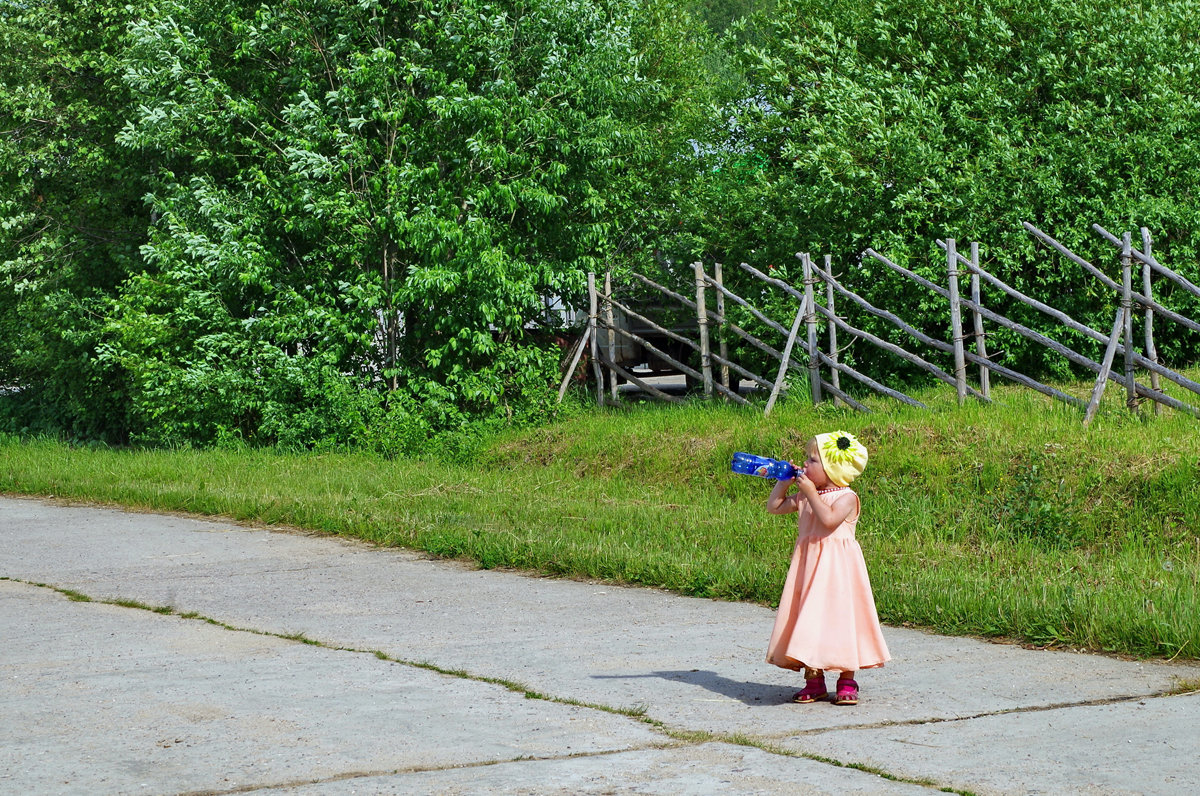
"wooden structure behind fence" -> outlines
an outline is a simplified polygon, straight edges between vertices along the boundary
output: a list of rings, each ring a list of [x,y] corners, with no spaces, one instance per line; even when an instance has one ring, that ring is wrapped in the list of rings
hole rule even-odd
[[[616,360],[617,339],[628,339],[684,375],[709,397],[716,395],[740,404],[748,404],[737,388],[742,378],[769,392],[765,410],[769,415],[792,372],[806,376],[814,404],[829,398],[864,412],[870,410],[841,388],[843,375],[888,398],[922,408],[924,404],[839,361],[839,341],[847,336],[876,346],[955,388],[959,404],[971,399],[989,403],[992,374],[1081,409],[1085,426],[1092,421],[1108,381],[1124,387],[1127,407],[1136,411],[1142,402],[1151,400],[1157,413],[1165,406],[1200,418],[1200,409],[1165,393],[1161,388],[1164,379],[1200,396],[1200,384],[1159,363],[1153,336],[1157,317],[1199,332],[1200,323],[1160,305],[1152,296],[1153,276],[1169,279],[1176,287],[1200,298],[1200,287],[1156,261],[1148,229],[1140,229],[1140,248],[1133,246],[1131,233],[1118,238],[1096,224],[1092,229],[1115,247],[1122,275],[1120,284],[1038,228],[1026,222],[1026,232],[1104,284],[1114,295],[1114,321],[1110,330],[1097,330],[1016,289],[981,268],[978,243],[972,242],[964,255],[953,238],[937,243],[946,256],[946,286],[939,285],[895,263],[871,248],[862,254],[947,301],[950,315],[949,341],[930,337],[892,312],[873,305],[833,276],[830,255],[824,255],[822,268],[806,253],[797,254],[803,268],[803,284],[798,288],[742,262],[741,269],[793,299],[797,310],[786,327],[725,286],[720,264],[709,274],[700,262],[694,263],[694,299],[676,292],[638,273],[631,276],[639,285],[695,316],[695,338],[665,327],[614,297],[611,278],[606,276],[602,293],[593,274],[589,276],[589,324],[566,372],[572,373],[589,338],[599,404],[618,400],[617,377],[629,381],[654,398],[677,402],[682,399],[662,391]],[[996,325],[1053,351],[1097,376],[1087,402],[1003,365],[988,352],[986,327]],[[986,307],[981,296],[983,284],[1047,315],[1073,331],[1104,345],[1104,356],[1099,363],[1056,340]],[[918,345],[912,351],[854,326],[834,308],[848,303],[902,331]],[[729,358],[728,340],[735,337],[779,363],[774,374],[756,374]],[[770,343],[733,323],[726,315],[727,302],[735,303],[779,337]],[[928,348],[952,358],[953,372],[945,371],[919,353]],[[614,321],[614,311],[648,329],[642,336]],[[1140,314],[1143,332],[1141,349],[1134,337],[1134,318]],[[691,355],[673,356],[662,348],[665,340]],[[1149,386],[1136,381],[1138,369],[1149,373]],[[1134,264],[1140,265],[1140,290],[1134,288]],[[827,330],[827,346],[820,345],[820,324]],[[977,368],[974,385],[968,379],[968,367]],[[698,361],[698,368],[682,360]]]

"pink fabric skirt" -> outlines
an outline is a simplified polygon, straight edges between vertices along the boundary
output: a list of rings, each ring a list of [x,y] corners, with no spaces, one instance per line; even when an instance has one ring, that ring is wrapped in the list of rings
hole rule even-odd
[[[797,671],[805,667],[837,671],[853,671],[883,666],[890,658],[878,619],[864,557],[857,541],[845,526],[830,535],[802,534],[794,550],[767,652],[767,663]]]

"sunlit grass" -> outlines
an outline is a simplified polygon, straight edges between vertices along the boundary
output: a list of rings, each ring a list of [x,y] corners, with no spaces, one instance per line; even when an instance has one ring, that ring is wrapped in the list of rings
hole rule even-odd
[[[884,621],[948,632],[1171,658],[1200,658],[1200,420],[1173,412],[1135,416],[1123,410],[1124,394],[1110,386],[1101,415],[1085,430],[1079,412],[1024,389],[997,387],[995,405],[956,405],[952,391],[940,387],[919,395],[929,412],[872,400],[874,415],[790,402],[765,419],[760,411],[698,404],[681,407],[646,405],[580,414],[559,424],[493,439],[470,464],[386,459],[364,454],[289,454],[271,450],[193,451],[84,449],[38,440],[0,442],[0,491],[184,511],[342,534],[497,566],[650,585],[694,595],[774,604],[785,573],[795,526],[762,510],[770,482],[729,472],[731,453],[741,450],[775,456],[797,456],[807,436],[840,427],[859,435],[872,451],[869,468],[857,485],[865,506],[859,531]],[[1090,384],[1069,386],[1086,395]]]

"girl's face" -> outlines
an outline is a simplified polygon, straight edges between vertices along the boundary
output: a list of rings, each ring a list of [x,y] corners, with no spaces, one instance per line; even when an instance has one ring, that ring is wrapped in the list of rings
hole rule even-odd
[[[816,442],[814,441],[809,443],[806,449],[807,457],[804,464],[805,474],[819,490],[829,485],[818,450]]]

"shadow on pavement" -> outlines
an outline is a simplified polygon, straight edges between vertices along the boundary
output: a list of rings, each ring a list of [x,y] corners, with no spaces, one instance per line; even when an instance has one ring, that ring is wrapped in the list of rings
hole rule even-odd
[[[700,687],[712,692],[740,701],[748,706],[774,705],[789,703],[798,686],[782,686],[741,681],[728,678],[711,671],[701,670],[674,670],[632,675],[593,675],[592,679],[638,679],[655,677]]]

